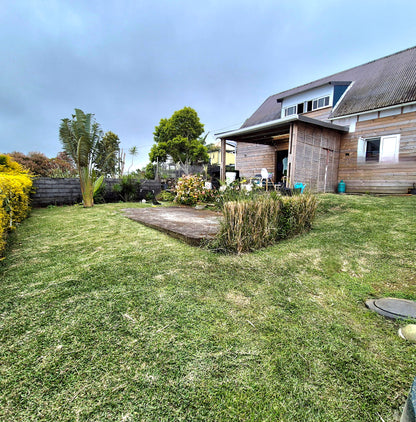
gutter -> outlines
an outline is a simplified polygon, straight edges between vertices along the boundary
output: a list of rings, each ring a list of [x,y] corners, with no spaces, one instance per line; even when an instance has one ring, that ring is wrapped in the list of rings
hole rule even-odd
[[[335,117],[330,117],[330,121],[335,120],[347,118],[351,117],[355,117],[361,115],[388,110],[396,108],[409,106],[412,105],[416,105],[416,101],[411,101],[413,102],[404,103],[380,108],[349,114],[344,115]]]

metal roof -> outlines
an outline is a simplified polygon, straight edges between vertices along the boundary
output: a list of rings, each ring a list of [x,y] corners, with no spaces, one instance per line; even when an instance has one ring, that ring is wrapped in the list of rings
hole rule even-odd
[[[416,46],[408,49],[332,75],[317,80],[301,86],[271,96],[243,123],[242,128],[244,128],[279,119],[281,115],[281,99],[327,84],[336,83],[340,81],[353,82],[330,116],[334,118],[348,115],[416,101]]]

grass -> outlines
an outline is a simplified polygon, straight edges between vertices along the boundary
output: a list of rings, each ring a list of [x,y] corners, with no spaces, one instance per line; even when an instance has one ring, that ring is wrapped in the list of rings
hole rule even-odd
[[[88,209],[77,207],[60,207],[35,210],[11,236],[6,258],[0,268],[0,420],[15,421],[395,421],[400,412],[415,374],[415,346],[399,338],[396,331],[404,322],[390,321],[366,309],[363,302],[370,297],[391,296],[416,300],[415,265],[416,233],[416,197],[321,196],[316,220],[310,232],[254,253],[237,256],[217,254],[190,246],[123,217],[119,211],[126,204],[107,204]]]

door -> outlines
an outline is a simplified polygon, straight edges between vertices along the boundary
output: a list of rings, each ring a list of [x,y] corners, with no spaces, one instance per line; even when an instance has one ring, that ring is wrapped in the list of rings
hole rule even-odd
[[[287,176],[288,158],[288,150],[284,150],[280,151],[276,151],[275,162],[275,183],[277,183],[282,182],[283,176]]]

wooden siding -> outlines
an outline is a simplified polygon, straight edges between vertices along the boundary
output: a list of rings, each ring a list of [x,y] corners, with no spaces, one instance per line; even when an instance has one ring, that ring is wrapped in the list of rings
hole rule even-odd
[[[257,174],[261,173],[261,168],[265,168],[273,174],[275,166],[275,146],[256,144],[241,142],[237,142],[236,159],[236,167],[240,172],[240,177],[250,178]]]
[[[325,108],[319,109],[314,111],[308,112],[303,113],[303,115],[308,117],[320,120],[327,121],[330,113],[331,113],[332,109],[331,107],[327,107]]]
[[[290,182],[293,184],[299,182],[306,183],[309,189],[318,192],[333,192],[336,190],[340,142],[341,134],[336,131],[299,122],[294,124],[293,130],[292,147],[292,152],[289,156],[289,162],[291,166]]]
[[[355,132],[343,135],[341,142],[338,179],[346,182],[346,191],[352,193],[391,193],[398,194],[407,193],[409,188],[416,182],[416,112],[415,112],[357,122]],[[399,163],[358,163],[357,156],[358,139],[361,137],[366,138],[380,136],[400,134]]]

